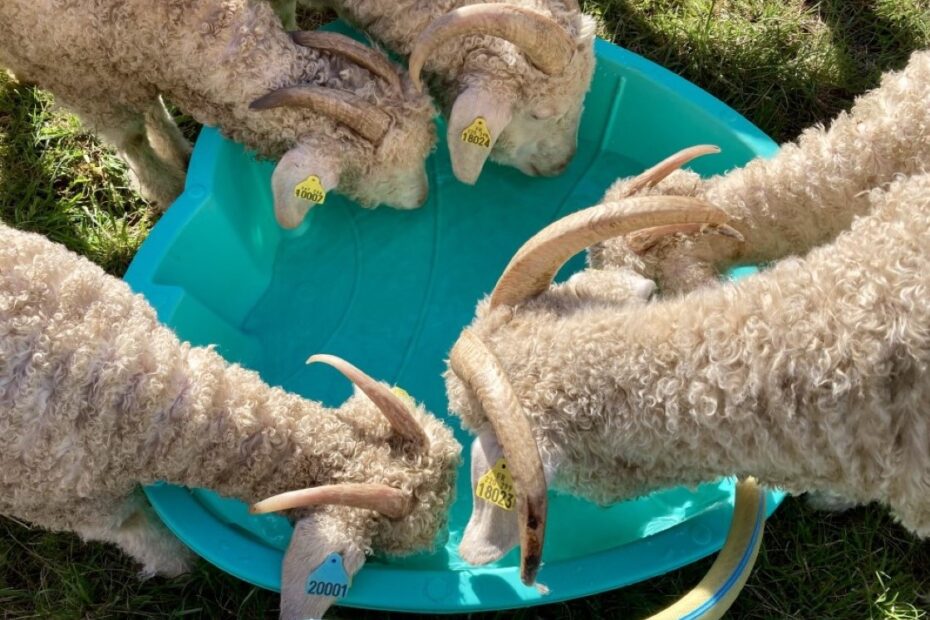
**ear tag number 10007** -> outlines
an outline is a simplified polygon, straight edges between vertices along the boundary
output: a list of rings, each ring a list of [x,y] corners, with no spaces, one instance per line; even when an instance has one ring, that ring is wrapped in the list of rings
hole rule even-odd
[[[295,186],[294,195],[298,198],[309,201],[315,204],[322,204],[325,200],[326,196],[326,192],[319,177],[315,175],[309,175],[306,179]]]

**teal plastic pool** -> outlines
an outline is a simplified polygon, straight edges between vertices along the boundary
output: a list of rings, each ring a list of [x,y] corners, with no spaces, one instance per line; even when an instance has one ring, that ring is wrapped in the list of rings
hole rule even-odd
[[[472,318],[476,301],[489,291],[514,251],[531,235],[556,218],[596,203],[612,180],[638,172],[683,147],[705,142],[722,146],[723,154],[699,159],[692,167],[702,174],[716,173],[776,151],[776,144],[738,114],[685,80],[627,51],[598,40],[598,66],[581,127],[577,157],[559,178],[528,178],[516,170],[489,164],[474,188],[454,180],[444,143],[428,161],[432,191],[428,203],[417,211],[365,210],[333,194],[295,231],[282,231],[273,220],[269,180],[273,165],[256,161],[239,146],[206,128],[196,144],[185,193],[155,227],[132,264],[125,278],[155,306],[162,321],[195,344],[214,344],[226,358],[259,371],[268,382],[335,406],[350,394],[349,384],[331,369],[303,364],[310,354],[324,352],[343,356],[375,377],[401,386],[439,415],[447,411],[442,372],[446,354],[463,326]],[[552,590],[548,597],[520,584],[516,551],[492,566],[470,567],[455,554],[472,503],[466,462],[461,470],[448,543],[433,554],[369,561],[340,605],[419,612],[453,612],[509,608],[584,596],[639,581],[702,558],[721,548],[730,520],[734,484],[727,480],[691,491],[675,489],[603,509],[567,496],[552,495],[549,532],[539,579]],[[200,491],[161,484],[146,489],[151,502],[169,527],[199,554],[227,572],[265,588],[278,590],[281,559],[292,529],[286,520],[277,516],[251,517],[243,504]],[[583,265],[579,256],[563,269],[562,278]],[[769,505],[774,509],[782,496],[772,494]],[[459,438],[466,446],[470,438],[458,429]]]

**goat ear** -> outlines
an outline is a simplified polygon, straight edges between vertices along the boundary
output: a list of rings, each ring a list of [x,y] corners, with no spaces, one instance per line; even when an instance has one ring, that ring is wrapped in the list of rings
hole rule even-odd
[[[297,146],[286,153],[275,168],[272,178],[272,183],[275,217],[280,226],[290,229],[299,226],[311,208],[324,202],[328,193],[338,185],[340,176],[341,166],[331,158],[320,154],[308,146]]]
[[[282,566],[280,620],[319,620],[330,606],[347,592],[354,576],[364,566],[365,556],[360,539],[352,535],[342,523],[322,512],[317,512],[297,523]]]
[[[475,184],[485,163],[499,136],[512,119],[512,102],[504,96],[498,96],[476,87],[469,87],[454,101],[449,118],[447,139],[449,146],[453,172],[460,181],[467,184]]]
[[[519,529],[514,505],[508,510],[478,496],[478,485],[482,478],[488,475],[503,457],[503,451],[492,429],[482,433],[473,441],[471,449],[471,479],[473,507],[472,513],[459,546],[459,555],[469,563],[478,565],[490,563],[499,559],[519,544]]]
[[[656,291],[656,284],[651,280],[642,276],[629,267],[618,267],[609,269],[599,269],[589,268],[572,275],[567,282],[555,286],[554,290],[566,290],[581,299],[623,304],[641,304],[649,300]]]

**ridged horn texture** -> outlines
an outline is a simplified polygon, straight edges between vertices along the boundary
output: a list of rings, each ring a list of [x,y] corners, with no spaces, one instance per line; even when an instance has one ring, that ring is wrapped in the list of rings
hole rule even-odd
[[[497,37],[511,42],[523,52],[531,63],[541,71],[549,75],[561,73],[571,61],[575,46],[573,39],[565,29],[549,17],[534,10],[499,3],[485,3],[465,6],[452,11],[435,20],[416,40],[409,61],[410,77],[418,89],[422,90],[420,74],[426,61],[436,49],[449,39],[471,35],[485,35]]]
[[[338,505],[372,510],[393,519],[399,519],[409,514],[412,508],[411,497],[405,492],[387,485],[377,484],[360,484],[346,483],[315,487],[279,494],[256,503],[250,509],[251,514],[262,514],[292,509],[328,505]]]
[[[252,102],[250,108],[256,110],[264,110],[282,107],[309,109],[327,116],[348,127],[373,144],[379,144],[391,126],[391,117],[373,104],[352,93],[330,88],[304,85],[278,89]]]
[[[716,154],[720,152],[720,148],[714,145],[698,145],[683,149],[655,165],[634,178],[626,188],[626,195],[631,196],[646,188],[656,185],[675,171],[696,158],[710,154]]]
[[[542,463],[529,421],[496,357],[476,335],[466,329],[461,335],[450,353],[450,365],[453,371],[475,394],[492,425],[503,450],[514,483],[521,548],[521,580],[528,585],[534,584],[540,565],[547,515],[547,489]]]
[[[559,270],[569,258],[593,244],[643,229],[691,224],[724,225],[728,218],[724,211],[696,198],[673,196],[633,196],[617,202],[604,203],[569,215],[551,224],[533,237],[516,253],[499,280],[491,296],[491,309],[502,305],[513,306],[546,290]]]
[[[334,53],[344,57],[384,79],[395,92],[400,92],[401,88],[400,78],[389,60],[381,53],[360,43],[354,39],[338,33],[317,31],[298,31],[291,33],[292,38],[298,45]]]
[[[328,365],[336,369],[360,389],[375,404],[388,420],[396,433],[408,440],[420,446],[425,446],[428,440],[425,432],[413,416],[404,402],[385,385],[376,381],[372,378],[350,363],[336,356],[320,354],[312,356],[307,360],[307,364],[320,363]]]
[[[627,239],[627,245],[634,253],[641,254],[649,250],[664,237],[675,234],[693,235],[705,232],[706,224],[683,224],[659,227],[640,231],[630,234]],[[711,232],[742,242],[746,240],[740,232],[728,225],[720,225],[713,228]]]

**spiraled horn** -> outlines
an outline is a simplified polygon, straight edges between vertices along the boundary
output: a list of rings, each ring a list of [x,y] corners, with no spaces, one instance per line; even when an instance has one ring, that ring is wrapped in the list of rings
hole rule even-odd
[[[350,363],[336,356],[319,354],[312,356],[307,360],[307,364],[318,363],[323,363],[336,369],[366,394],[386,417],[395,431],[403,437],[419,445],[423,446],[427,444],[427,436],[419,424],[409,411],[405,403],[385,385],[376,381]]]
[[[514,483],[521,548],[521,580],[528,585],[533,585],[540,565],[547,517],[547,489],[542,463],[529,421],[496,357],[476,335],[465,329],[451,351],[449,363],[453,371],[475,394],[487,415],[500,442]]]
[[[363,484],[345,483],[315,487],[283,493],[260,501],[250,507],[251,514],[262,514],[290,509],[326,505],[338,505],[372,510],[396,520],[409,514],[412,508],[411,498],[407,492],[382,484]]]
[[[278,89],[252,102],[250,108],[254,110],[264,110],[282,107],[310,109],[327,116],[348,127],[373,144],[379,144],[389,129],[391,122],[390,116],[373,104],[352,93],[335,89],[305,85]]]
[[[697,224],[720,226],[726,224],[727,216],[724,211],[696,198],[672,196],[635,196],[616,202],[604,203],[569,215],[551,224],[535,235],[518,250],[499,279],[491,297],[491,307],[515,305],[546,290],[557,272],[569,258],[593,244],[642,229]]]
[[[487,35],[505,39],[520,48],[534,66],[548,75],[558,74],[564,70],[573,57],[575,44],[568,32],[548,16],[533,10],[505,4],[488,3],[464,6],[450,12],[435,20],[416,40],[409,61],[409,74],[416,87],[422,90],[420,74],[424,64],[437,48],[451,38],[473,35]]]
[[[368,47],[349,37],[338,33],[317,31],[298,31],[290,34],[297,45],[326,51],[338,54],[363,67],[388,82],[392,89],[398,93],[401,89],[401,84],[399,76],[390,62],[384,55],[375,50]]]

